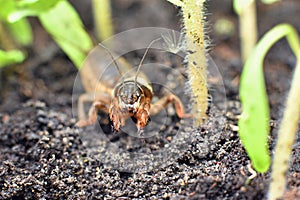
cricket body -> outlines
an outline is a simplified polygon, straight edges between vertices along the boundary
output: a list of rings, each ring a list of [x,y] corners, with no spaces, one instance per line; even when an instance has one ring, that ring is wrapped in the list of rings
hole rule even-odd
[[[86,92],[79,97],[78,104],[78,112],[79,120],[76,125],[80,127],[95,124],[97,119],[97,114],[99,110],[109,114],[109,117],[112,123],[114,131],[119,131],[120,127],[125,125],[126,120],[131,117],[136,123],[137,130],[140,131],[146,126],[150,115],[154,115],[161,111],[162,108],[166,107],[169,103],[173,103],[178,117],[180,118],[189,117],[188,114],[185,114],[183,105],[178,97],[171,93],[166,94],[163,97],[153,104],[151,104],[153,93],[152,85],[144,73],[139,72],[143,61],[151,45],[154,41],[152,41],[146,50],[144,55],[136,72],[133,72],[132,68],[124,58],[120,57],[115,59],[111,52],[103,46],[103,48],[96,48],[96,50],[94,58],[87,60],[80,72],[81,79]],[[84,103],[89,101],[93,103],[88,113],[88,117],[87,119],[84,110]],[[108,73],[104,74],[107,67],[112,62],[112,58],[115,66],[113,70],[108,70]],[[101,81],[98,81],[99,77],[99,74],[103,74]],[[108,53],[110,56],[110,60],[101,58],[107,57]]]

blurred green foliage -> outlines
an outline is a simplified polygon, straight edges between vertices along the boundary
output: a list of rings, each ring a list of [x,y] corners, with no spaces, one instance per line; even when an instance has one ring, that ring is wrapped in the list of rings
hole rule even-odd
[[[32,31],[26,17],[31,16],[36,16],[46,30],[69,57],[76,66],[78,68],[80,68],[81,64],[89,51],[93,46],[92,40],[85,30],[80,18],[76,11],[67,0],[23,0],[19,1],[15,0],[0,0],[1,7],[0,12],[0,19],[4,25],[0,30],[0,47],[5,46],[1,44],[2,41],[11,40],[11,43],[18,43],[12,48],[3,48],[0,59],[0,67],[3,66],[24,61],[25,56],[20,56],[21,50],[17,54],[17,49],[21,46],[26,46],[32,44]],[[1,34],[2,29],[4,33],[8,28],[9,34]],[[12,52],[6,53],[4,52],[10,50],[15,50]]]
[[[287,37],[289,44],[296,55],[300,55],[299,42],[297,32],[289,24],[282,24],[275,27],[265,34],[261,40],[259,41],[251,55],[246,62],[241,76],[240,89],[240,98],[242,103],[243,111],[238,124],[239,126],[239,134],[242,142],[252,162],[255,169],[259,172],[265,172],[269,169],[270,163],[270,158],[268,149],[269,119],[270,119],[269,112],[269,108],[263,72],[263,62],[266,55],[270,48],[279,40],[283,37]]]
[[[94,23],[96,31],[97,39],[101,41],[102,41],[112,36],[114,31],[113,32],[112,14],[110,0],[93,0],[92,3],[93,3],[93,7]]]
[[[13,12],[17,11],[18,7],[17,5],[17,1],[13,0],[0,0],[1,9],[0,10],[0,19],[7,28],[9,32],[17,43],[18,44],[23,46],[27,46],[31,44],[32,42],[33,37],[30,25],[26,19],[20,19],[12,21],[9,20],[9,15]]]
[[[22,62],[23,60],[24,62],[25,56],[22,52],[23,51],[16,50],[12,50],[6,51],[0,50],[0,67],[13,64]]]
[[[84,28],[79,16],[72,6],[66,1],[60,1],[54,8],[46,12],[43,12],[38,16],[43,26],[56,42],[70,58],[77,68],[80,68],[82,63],[86,57],[88,53],[93,47],[93,43],[90,37]]]

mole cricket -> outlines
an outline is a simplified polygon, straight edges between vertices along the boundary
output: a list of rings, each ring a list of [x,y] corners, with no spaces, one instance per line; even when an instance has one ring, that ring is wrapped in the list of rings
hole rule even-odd
[[[126,120],[131,117],[136,122],[136,126],[139,133],[143,130],[149,120],[150,115],[154,115],[158,113],[170,103],[173,103],[177,116],[181,118],[191,117],[190,114],[185,113],[184,107],[181,101],[177,96],[170,92],[166,94],[159,100],[152,104],[152,99],[155,94],[153,92],[152,86],[146,75],[140,71],[143,62],[152,44],[161,38],[153,40],[146,49],[144,54],[135,73],[132,72],[132,66],[122,57],[115,59],[112,53],[104,46],[100,44],[101,48],[97,48],[98,59],[91,60],[87,60],[80,71],[81,80],[86,92],[79,97],[78,102],[78,113],[79,121],[75,124],[79,127],[84,127],[90,125],[95,124],[97,120],[97,113],[100,110],[108,114],[111,121],[114,131],[119,131],[121,126],[125,126]],[[112,61],[116,68],[115,72],[105,75],[101,81],[99,81],[99,74],[103,73]],[[84,102],[93,102],[89,110],[87,119],[84,109]],[[109,61],[101,58],[108,54],[112,60]],[[92,65],[96,63],[97,67]],[[127,72],[127,76],[123,75]],[[130,71],[133,73],[128,73]]]

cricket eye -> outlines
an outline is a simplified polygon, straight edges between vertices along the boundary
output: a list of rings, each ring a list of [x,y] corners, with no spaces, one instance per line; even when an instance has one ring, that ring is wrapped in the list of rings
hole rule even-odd
[[[126,95],[121,95],[121,100],[124,102],[126,102],[127,99]]]
[[[132,97],[133,102],[136,102],[138,99],[139,95],[137,94],[133,94]]]

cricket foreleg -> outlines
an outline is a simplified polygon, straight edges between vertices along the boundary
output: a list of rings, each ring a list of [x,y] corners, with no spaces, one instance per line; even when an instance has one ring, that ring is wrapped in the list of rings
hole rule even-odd
[[[115,98],[114,98],[109,109],[109,113],[110,119],[113,125],[113,129],[116,131],[119,131],[121,123],[121,116],[120,111],[118,105],[118,100]],[[123,124],[123,121],[122,122]]]
[[[149,119],[150,108],[151,100],[150,98],[146,98],[144,103],[142,103],[138,110],[137,115],[136,113],[136,117],[137,121],[136,124],[138,131],[142,130],[146,125]]]
[[[85,93],[80,96],[78,102],[78,113],[79,121],[75,124],[79,127],[82,127],[94,124],[96,123],[98,110],[101,110],[107,113],[108,113],[108,106],[110,102],[110,97],[105,93],[100,93],[95,95],[94,93]],[[92,106],[90,107],[87,120],[84,109],[84,103],[87,102],[93,102]]]

